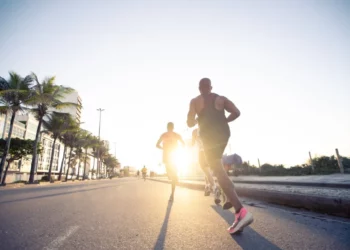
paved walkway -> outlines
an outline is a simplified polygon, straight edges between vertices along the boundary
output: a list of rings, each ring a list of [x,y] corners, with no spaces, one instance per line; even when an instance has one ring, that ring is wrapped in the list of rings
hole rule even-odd
[[[242,202],[255,217],[255,222],[245,229],[243,233],[231,237],[225,229],[234,221],[233,211],[224,211],[221,206],[216,206],[213,201],[213,197],[204,197],[202,192],[185,188],[177,188],[174,202],[169,203],[170,185],[136,178],[123,178],[107,181],[83,182],[78,185],[49,185],[36,188],[24,188],[4,190],[0,194],[1,220],[0,229],[1,249],[11,250],[24,249],[32,250],[55,249],[74,250],[105,249],[148,249],[162,250],[167,249],[256,249],[281,250],[306,249],[310,250],[333,249],[348,249],[350,242],[350,220],[272,205],[244,198]]]

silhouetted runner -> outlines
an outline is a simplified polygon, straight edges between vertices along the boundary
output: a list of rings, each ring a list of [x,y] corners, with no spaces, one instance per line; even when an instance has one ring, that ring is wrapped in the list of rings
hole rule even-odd
[[[202,141],[205,154],[207,161],[218,181],[218,182],[226,196],[235,209],[235,220],[231,227],[228,228],[228,232],[231,234],[242,231],[244,228],[253,222],[253,215],[243,207],[235,191],[233,183],[228,176],[222,164],[222,156],[230,136],[230,129],[228,123],[233,121],[240,116],[240,112],[234,104],[227,98],[211,92],[212,88],[210,79],[206,78],[200,79],[199,87],[200,95],[191,100],[187,120],[188,127],[194,127],[198,123],[200,130],[200,137]],[[225,111],[230,113],[227,118],[225,114]]]
[[[162,134],[157,142],[156,147],[163,150],[163,162],[166,168],[166,170],[168,177],[172,182],[171,196],[170,197],[169,201],[173,201],[174,197],[175,188],[178,181],[177,170],[174,157],[174,154],[178,146],[178,142],[181,142],[184,147],[185,144],[181,136],[173,131],[174,129],[174,125],[171,121],[167,125],[167,132],[166,132]]]
[[[142,171],[142,177],[144,180],[145,182],[147,173],[147,169],[144,165],[141,171]]]

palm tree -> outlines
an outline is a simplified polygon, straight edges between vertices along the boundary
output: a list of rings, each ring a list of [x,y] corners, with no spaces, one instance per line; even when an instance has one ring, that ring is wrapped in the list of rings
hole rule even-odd
[[[117,167],[119,163],[117,159],[113,156],[110,154],[108,154],[104,160],[104,164],[105,164],[108,171],[109,176],[111,177],[113,172],[114,172],[114,169],[117,168]]]
[[[69,158],[68,161],[68,165],[66,173],[66,177],[65,181],[68,181],[68,177],[70,166],[71,168],[72,162],[73,150],[76,144],[76,142],[78,138],[78,127],[74,130],[70,130],[72,131],[67,132],[66,139],[67,146],[71,147],[70,148]]]
[[[61,141],[64,145],[64,149],[63,156],[60,169],[58,180],[60,181],[62,176],[63,166],[66,159],[67,148],[69,147],[72,136],[72,133],[78,129],[78,125],[73,119],[69,119],[69,120],[67,123],[67,129],[62,135],[60,138]]]
[[[38,144],[39,136],[44,117],[50,113],[49,108],[57,109],[58,110],[67,107],[73,106],[77,106],[77,104],[68,102],[63,102],[61,101],[65,96],[73,91],[73,89],[65,86],[55,84],[55,77],[46,78],[41,84],[34,73],[34,77],[36,84],[32,89],[32,96],[30,102],[31,105],[35,107],[32,110],[39,122],[38,124],[36,136],[34,146],[34,153],[32,159],[29,183],[34,183],[34,174],[36,162],[37,155],[36,150]]]
[[[94,138],[91,133],[87,133],[85,137],[85,138],[82,139],[84,140],[83,147],[85,151],[84,162],[83,176],[83,180],[87,179],[86,178],[86,168],[88,157],[88,149],[94,147],[96,143],[96,140],[95,142]]]
[[[80,175],[81,163],[83,161],[87,162],[86,161],[86,159],[84,159],[83,152],[82,148],[84,148],[88,142],[87,141],[91,135],[88,131],[83,129],[79,129],[77,136],[77,139],[75,145],[76,151],[75,149],[76,159],[79,160],[78,168],[77,179],[79,180]]]
[[[9,80],[5,80],[4,78],[0,77],[0,112],[3,113],[10,111],[12,112],[9,131],[4,151],[2,157],[0,165],[0,176],[1,176],[9,150],[10,146],[11,138],[12,134],[13,126],[17,112],[25,109],[24,105],[26,105],[30,97],[31,93],[30,89],[33,79],[33,75],[29,75],[24,78],[14,72],[9,72],[10,77]],[[6,126],[6,124],[3,125]]]
[[[56,142],[62,135],[63,133],[67,131],[69,123],[70,118],[71,119],[69,114],[67,113],[63,113],[53,112],[48,118],[48,120],[43,120],[43,124],[45,129],[50,133],[53,139],[53,143],[52,147],[50,163],[49,168],[48,177],[49,181],[51,181],[51,177],[53,161],[55,152]]]
[[[98,151],[100,153],[98,153],[99,155],[98,156],[100,164],[99,163],[98,170],[100,173],[102,165],[104,162],[104,158],[105,160],[108,156],[108,150],[105,145],[104,145],[102,141],[101,143]],[[104,168],[103,168],[105,173],[106,169]]]
[[[93,136],[92,139],[93,141],[92,145],[93,143],[92,150],[93,150],[92,155],[94,159],[93,164],[92,170],[93,169],[94,171],[95,167],[96,158],[98,158],[98,150],[100,143],[99,139],[97,138],[99,137]],[[97,176],[98,172],[96,168],[95,173],[97,178]]]

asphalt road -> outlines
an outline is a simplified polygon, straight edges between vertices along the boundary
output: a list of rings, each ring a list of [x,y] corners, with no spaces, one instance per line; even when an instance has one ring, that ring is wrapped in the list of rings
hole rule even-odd
[[[221,207],[214,205],[212,197],[204,197],[203,192],[178,187],[173,204],[168,202],[170,188],[168,184],[133,178],[97,181],[87,183],[55,185],[36,187],[27,187],[0,190],[0,249],[189,249],[338,249],[350,249],[350,220],[293,209],[271,205],[256,201],[242,199],[246,207],[254,214],[255,222],[241,234],[231,237],[225,230],[234,219],[231,211],[223,211]]]

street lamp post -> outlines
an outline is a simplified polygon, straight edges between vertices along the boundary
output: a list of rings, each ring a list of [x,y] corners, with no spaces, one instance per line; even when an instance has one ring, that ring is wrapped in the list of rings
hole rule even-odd
[[[103,110],[104,112],[104,109],[100,108],[96,110],[99,111],[99,126],[98,139],[100,143],[100,139],[101,123],[101,114]],[[99,148],[98,149],[97,155],[98,155],[97,169],[96,174],[97,172],[97,179],[98,177],[100,165],[100,161]]]
[[[115,146],[115,159],[116,157],[116,144],[118,143],[114,142],[113,142]]]

